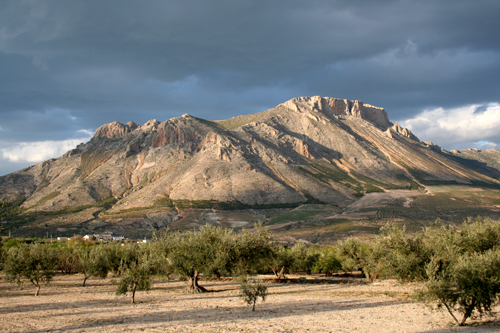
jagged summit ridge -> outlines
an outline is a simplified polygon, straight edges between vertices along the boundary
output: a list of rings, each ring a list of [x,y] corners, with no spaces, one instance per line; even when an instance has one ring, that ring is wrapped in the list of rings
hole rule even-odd
[[[317,110],[329,116],[351,116],[370,121],[383,127],[388,127],[392,125],[388,118],[387,114],[383,108],[370,105],[357,100],[352,101],[345,99],[334,98],[328,97],[315,96],[311,97],[302,97],[294,98],[282,104],[293,110],[301,112],[313,109]]]
[[[329,117],[342,116],[350,116],[359,118],[370,121],[382,127],[388,127],[393,125],[388,118],[387,114],[383,108],[364,103],[358,100],[349,101],[351,100],[328,97],[315,96],[311,97],[300,97],[294,98],[278,106],[277,109],[281,106],[293,111],[301,113],[308,113],[312,111],[317,111]],[[179,119],[194,118],[187,113],[178,118],[172,118],[160,124],[156,119],[150,120],[141,126],[131,121],[125,124],[116,121],[108,124],[103,125],[95,131],[94,139],[105,138],[115,138],[123,136],[136,130],[157,129],[159,125],[165,128],[175,123]],[[251,117],[256,115],[250,115],[248,116],[238,116],[233,118]]]

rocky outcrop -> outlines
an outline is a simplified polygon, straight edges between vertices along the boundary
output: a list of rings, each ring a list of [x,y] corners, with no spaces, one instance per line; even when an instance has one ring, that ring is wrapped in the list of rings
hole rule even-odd
[[[186,128],[182,129],[169,123],[164,123],[158,124],[156,131],[153,136],[153,147],[158,147],[170,144],[175,144],[188,142],[193,141],[198,141],[202,140],[202,136],[193,129]]]
[[[116,121],[111,123],[103,125],[97,129],[94,135],[93,139],[106,138],[111,139],[121,137],[131,132],[137,128],[137,124],[130,122],[125,125]]]
[[[328,97],[312,96],[314,97],[303,97],[295,98],[283,104],[292,109],[300,112],[308,110],[314,109],[329,116],[351,116],[367,120],[383,127],[387,127],[392,125],[388,119],[387,114],[383,108],[373,106],[357,100],[352,101],[345,99],[332,98]]]
[[[396,122],[391,128],[387,130],[388,136],[392,137],[391,131],[403,136],[404,136],[412,140],[419,141],[420,141],[409,129],[405,128],[403,128]]]

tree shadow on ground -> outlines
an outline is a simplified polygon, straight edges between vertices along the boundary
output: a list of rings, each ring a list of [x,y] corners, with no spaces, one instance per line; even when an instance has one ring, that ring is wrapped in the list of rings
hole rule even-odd
[[[154,311],[150,310],[145,313],[146,309],[127,305],[127,317],[123,316],[123,308],[106,309],[107,318],[93,319],[91,323],[67,325],[56,329],[51,329],[52,332],[102,328],[112,324],[115,330],[118,325],[130,325],[135,323],[151,328],[151,326],[163,326],[167,324],[170,329],[187,325],[196,325],[212,323],[232,322],[242,319],[267,319],[284,318],[322,312],[342,311],[346,310],[388,306],[398,304],[397,300],[369,302],[362,300],[338,301],[325,300],[309,301],[270,302],[259,304],[257,311],[252,312],[249,307],[245,306],[240,302],[234,306],[215,306],[211,308],[196,308],[184,310],[178,310]],[[71,315],[83,315],[96,312],[97,311],[79,311]],[[165,304],[158,304],[158,307],[169,307],[168,300]],[[44,329],[37,332],[45,332],[48,330]],[[83,305],[82,304],[82,309],[90,306]]]

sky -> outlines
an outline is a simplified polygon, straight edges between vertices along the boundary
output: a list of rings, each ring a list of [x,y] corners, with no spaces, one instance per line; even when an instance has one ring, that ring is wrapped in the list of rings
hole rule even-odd
[[[187,113],[197,117],[214,120],[263,111],[295,97],[317,95],[355,100],[385,108],[390,120],[410,129],[423,141],[431,141],[446,149],[481,148],[500,148],[500,1],[468,0],[399,1],[383,0],[310,0],[306,1],[261,0],[247,1],[227,0],[139,1],[117,0],[2,0],[0,4],[0,176],[58,156],[82,142],[88,141],[99,126],[114,121],[144,123],[151,119],[162,121]]]

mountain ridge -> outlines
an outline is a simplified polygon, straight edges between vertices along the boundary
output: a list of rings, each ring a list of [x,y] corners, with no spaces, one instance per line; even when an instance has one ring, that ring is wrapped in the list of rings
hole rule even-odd
[[[185,114],[162,122],[151,120],[142,125],[114,122],[100,126],[90,141],[79,146],[56,159],[49,160],[0,178],[0,199],[7,202],[22,197],[26,198],[21,207],[26,214],[56,214],[74,210],[93,209],[82,219],[86,221],[99,221],[124,212],[158,209],[174,210],[174,215],[187,208],[213,208],[234,209],[294,207],[306,203],[325,203],[343,208],[351,204],[364,194],[394,189],[414,189],[433,184],[455,184],[500,187],[500,172],[495,164],[470,159],[457,153],[448,152],[431,143],[421,141],[409,130],[390,122],[384,109],[357,101],[326,97],[314,96],[295,98],[263,112],[216,121],[206,120]]]

